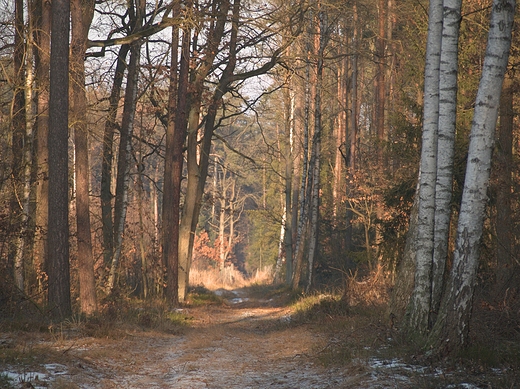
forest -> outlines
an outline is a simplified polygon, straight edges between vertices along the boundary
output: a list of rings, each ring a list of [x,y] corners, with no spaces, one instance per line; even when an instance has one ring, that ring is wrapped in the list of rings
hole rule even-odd
[[[232,289],[237,280],[265,281],[303,297],[332,291],[349,304],[354,304],[356,287],[366,282],[381,292],[376,302],[381,318],[430,358],[454,357],[476,344],[483,327],[505,354],[520,355],[520,180],[517,61],[520,57],[514,0],[289,0],[51,0],[0,0],[0,201],[0,329],[38,315],[45,323],[59,323],[72,317],[99,318],[130,301],[162,302],[167,310],[190,306],[190,293],[211,276]]]

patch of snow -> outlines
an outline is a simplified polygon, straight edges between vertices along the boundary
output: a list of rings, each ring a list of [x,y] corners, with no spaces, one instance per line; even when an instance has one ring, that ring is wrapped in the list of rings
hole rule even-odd
[[[230,300],[228,301],[232,304],[238,304],[249,301],[249,298],[243,298],[237,297]]]

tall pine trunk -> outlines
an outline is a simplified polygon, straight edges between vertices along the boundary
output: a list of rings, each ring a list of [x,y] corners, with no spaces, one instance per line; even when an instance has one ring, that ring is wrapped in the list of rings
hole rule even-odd
[[[75,149],[76,209],[78,264],[78,271],[80,287],[80,304],[82,312],[88,315],[97,312],[97,304],[94,271],[94,264],[91,235],[89,187],[89,168],[88,126],[87,119],[87,100],[85,86],[85,74],[84,57],[87,46],[88,32],[94,12],[94,1],[88,1],[72,0],[71,5],[72,33],[71,44],[71,78],[72,82],[71,93],[71,118],[75,141]]]
[[[13,99],[11,107],[12,158],[11,169],[11,176],[12,190],[10,206],[10,214],[11,222],[10,231],[14,231],[13,247],[10,255],[13,266],[15,284],[20,291],[24,292],[24,267],[23,238],[28,216],[24,211],[26,200],[24,184],[25,163],[30,163],[25,160],[25,147],[28,147],[26,136],[25,76],[25,33],[23,0],[15,0],[15,27],[13,64],[15,77]]]
[[[47,255],[48,197],[48,129],[49,83],[50,61],[50,40],[51,8],[48,2],[41,0],[36,0],[35,15],[35,43],[36,47],[35,74],[37,93],[37,103],[36,134],[35,138],[36,144],[36,187],[35,232],[34,261],[38,284],[37,289],[40,293],[43,288],[43,273],[46,267]]]
[[[69,237],[68,156],[69,58],[69,39],[70,5],[69,0],[53,0],[52,9],[50,73],[49,130],[48,143],[53,146],[49,150],[49,171],[48,246],[49,253],[48,270],[48,298],[49,308],[53,317],[58,320],[62,320],[72,314],[70,290]]]

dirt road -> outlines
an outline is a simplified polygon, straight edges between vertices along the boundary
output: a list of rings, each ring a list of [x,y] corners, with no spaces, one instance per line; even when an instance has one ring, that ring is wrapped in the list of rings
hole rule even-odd
[[[462,386],[417,386],[418,382],[426,383],[433,379],[438,381],[443,372],[406,364],[397,359],[386,360],[369,355],[377,350],[369,345],[361,348],[369,350],[363,358],[353,358],[346,364],[323,366],[318,357],[334,340],[315,323],[313,325],[292,323],[291,310],[285,306],[277,306],[276,302],[251,298],[242,290],[228,292],[220,291],[226,304],[184,309],[182,313],[190,317],[190,326],[177,334],[149,331],[128,331],[122,337],[105,339],[80,336],[49,340],[25,339],[26,348],[36,347],[46,352],[45,358],[32,357],[39,362],[24,361],[0,364],[0,388],[48,388],[65,389],[69,388],[102,389],[117,388],[234,389],[264,388],[293,389],[355,388],[362,389],[436,387],[479,388],[465,382]],[[22,340],[0,334],[0,357],[4,348],[13,347],[13,343]],[[373,331],[370,327],[360,329],[365,332]]]
[[[169,336],[153,334],[130,337],[121,344],[108,345],[99,347],[122,347],[120,358],[110,358],[88,359],[88,365],[76,370],[76,377],[70,380],[97,388],[184,388],[188,389],[209,388],[235,388],[239,389],[254,388],[340,388],[344,380],[336,371],[327,370],[315,365],[310,357],[320,342],[319,338],[304,326],[290,327],[285,323],[290,320],[288,308],[272,307],[268,301],[253,301],[236,291],[229,295],[224,306],[207,306],[203,308],[187,309],[184,313],[193,317],[192,327],[180,336]]]

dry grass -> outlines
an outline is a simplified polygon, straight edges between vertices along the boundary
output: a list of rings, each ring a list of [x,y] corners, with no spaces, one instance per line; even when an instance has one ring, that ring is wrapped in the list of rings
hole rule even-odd
[[[272,282],[272,267],[265,267],[262,269],[255,271],[255,273],[249,277],[232,266],[227,266],[222,271],[219,269],[204,269],[192,268],[190,271],[190,285],[195,286],[202,286],[212,291],[223,288],[228,289],[244,288],[253,284],[266,284]]]
[[[369,305],[376,306],[389,303],[389,293],[391,285],[390,277],[386,276],[384,268],[379,264],[371,273],[362,279],[358,280],[356,275],[349,275],[347,278],[347,286],[344,292],[344,299],[346,299],[351,306],[364,305]]]

